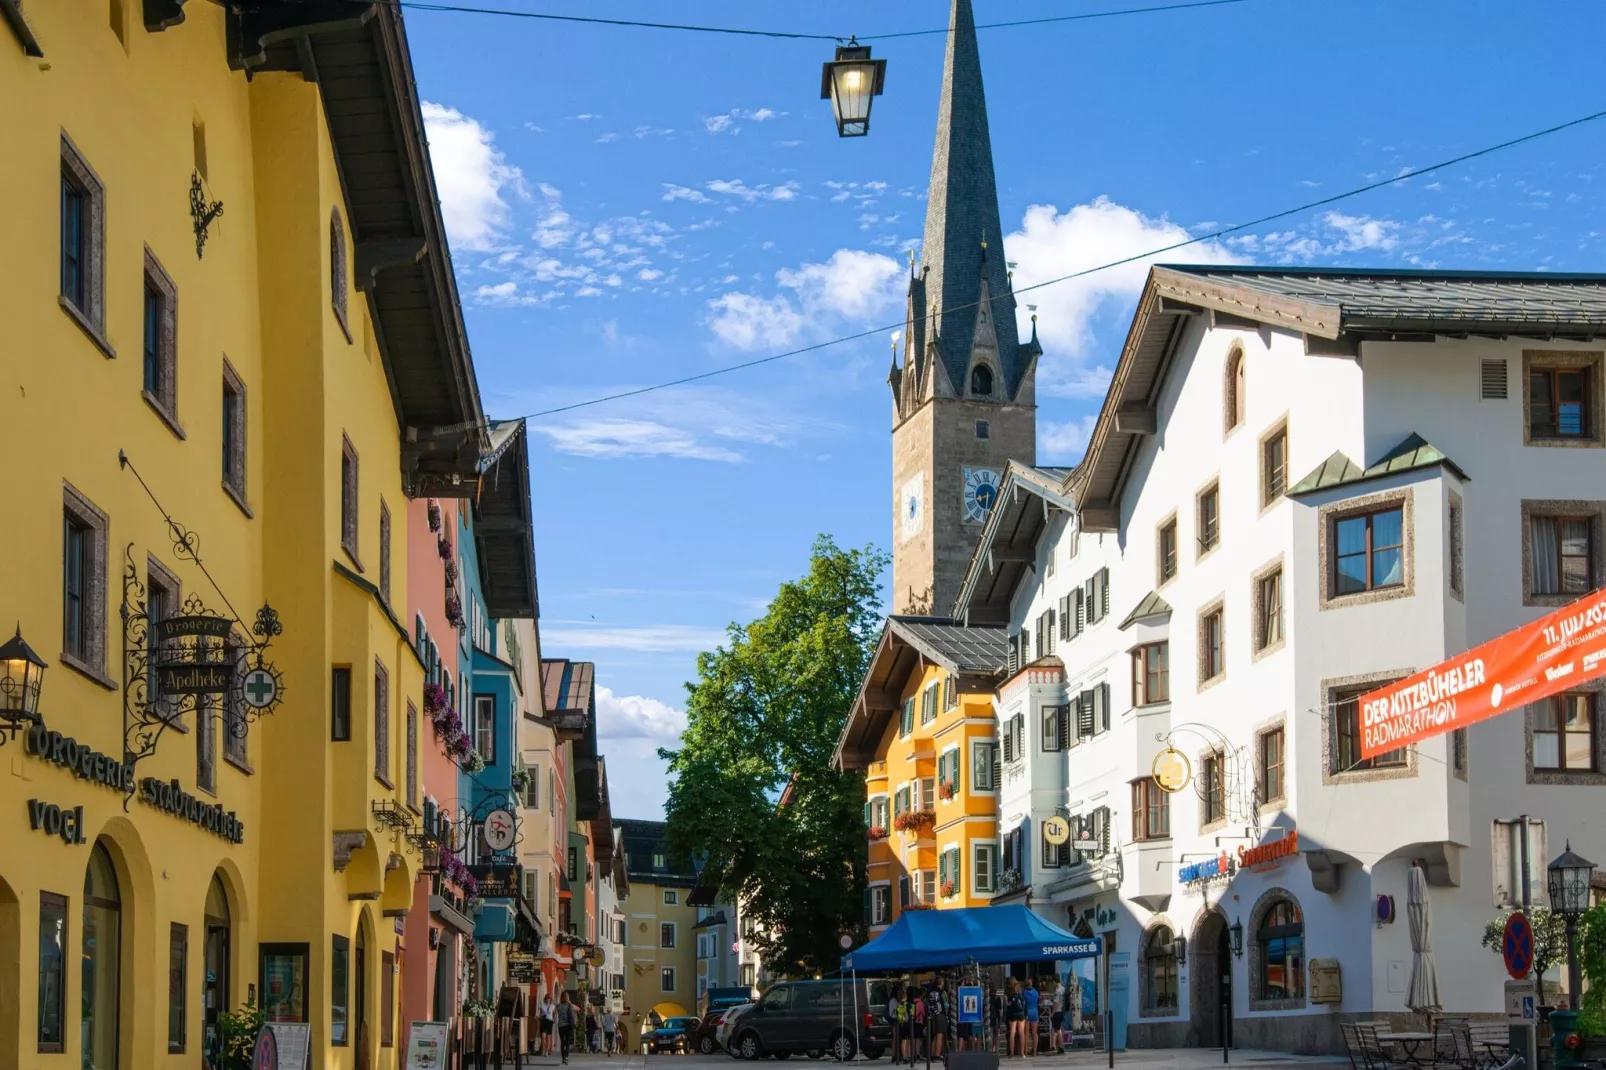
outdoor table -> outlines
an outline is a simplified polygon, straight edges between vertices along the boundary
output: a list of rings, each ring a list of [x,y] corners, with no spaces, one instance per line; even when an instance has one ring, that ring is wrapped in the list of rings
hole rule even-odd
[[[1398,1044],[1404,1055],[1405,1061],[1414,1066],[1421,1066],[1425,1065],[1417,1054],[1420,1047],[1424,1044],[1430,1045],[1429,1054],[1432,1054],[1432,1045],[1435,1040],[1435,1034],[1426,1032],[1397,1032],[1383,1033],[1379,1032],[1376,1037],[1381,1044]]]

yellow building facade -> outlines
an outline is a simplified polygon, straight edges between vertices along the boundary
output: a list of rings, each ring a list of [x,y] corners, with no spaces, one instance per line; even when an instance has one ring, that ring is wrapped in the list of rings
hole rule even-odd
[[[0,307],[8,326],[0,423],[15,466],[0,544],[14,572],[2,610],[47,668],[32,721],[8,698],[0,806],[0,1065],[59,1068],[195,1067],[219,1040],[222,1015],[253,999],[324,1067],[397,1067],[405,1036],[398,980],[407,950],[397,933],[422,865],[417,844],[422,669],[406,633],[407,496],[471,494],[484,433],[399,14],[339,0],[296,6],[91,0],[76,5],[28,4],[21,18],[0,19],[0,95],[9,105],[0,193],[12,207]]]
[[[971,870],[996,858],[998,781],[996,723],[992,707],[992,689],[1005,656],[1005,636],[1001,629],[968,628],[943,618],[889,617],[832,760],[841,769],[863,769],[866,783],[865,820],[869,842],[865,920],[873,936],[895,921],[905,909],[943,909],[985,905],[991,894],[979,891]]]
[[[697,909],[689,902],[698,881],[690,866],[681,863],[667,846],[665,822],[624,819],[615,821],[624,853],[629,893],[619,900],[618,909],[624,914],[626,930],[622,956],[629,1029],[632,1038],[667,1017],[698,1014],[696,936]]]

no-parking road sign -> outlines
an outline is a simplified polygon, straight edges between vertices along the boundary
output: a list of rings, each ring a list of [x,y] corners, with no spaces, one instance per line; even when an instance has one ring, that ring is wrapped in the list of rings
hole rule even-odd
[[[1534,951],[1534,935],[1531,924],[1521,911],[1510,914],[1505,924],[1502,945],[1502,954],[1507,971],[1514,979],[1522,980],[1528,977],[1533,965]]]

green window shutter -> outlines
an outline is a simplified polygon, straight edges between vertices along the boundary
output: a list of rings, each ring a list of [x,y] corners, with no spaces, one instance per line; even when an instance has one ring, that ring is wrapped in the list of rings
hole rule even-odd
[[[872,814],[871,805],[869,801],[867,800],[864,805],[864,822],[867,827],[871,824]]]

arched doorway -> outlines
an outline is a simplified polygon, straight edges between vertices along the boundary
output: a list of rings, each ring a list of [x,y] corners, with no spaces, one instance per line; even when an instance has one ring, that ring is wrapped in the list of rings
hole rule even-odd
[[[83,1070],[116,1070],[118,1064],[122,928],[120,887],[111,857],[102,841],[97,840],[91,852],[85,878],[82,933],[81,1042]]]
[[[24,971],[0,971],[0,1052],[16,1052],[19,1041],[21,993],[18,988]],[[0,963],[20,963],[21,916],[20,903],[15,893],[4,879],[0,877]]]
[[[1227,921],[1220,911],[1212,909],[1203,916],[1197,925],[1188,950],[1190,973],[1190,1044],[1199,1047],[1218,1047],[1231,1044],[1232,958]]]
[[[215,872],[210,883],[204,907],[203,1050],[214,1059],[220,1051],[219,1015],[230,1009],[231,933],[231,915],[221,874]]]

